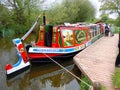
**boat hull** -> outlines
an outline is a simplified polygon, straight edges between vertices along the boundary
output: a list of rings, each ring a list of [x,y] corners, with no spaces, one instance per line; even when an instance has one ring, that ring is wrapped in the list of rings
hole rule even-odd
[[[27,64],[27,65],[21,68],[15,70],[15,71],[11,69],[10,73],[9,74],[7,70],[6,74],[7,72],[6,76],[7,74],[7,79],[11,79],[24,72],[30,69],[30,64]]]
[[[69,59],[73,57],[78,53],[82,50],[74,52],[73,53],[63,54],[34,54],[36,53],[30,54],[29,52],[28,56],[30,57],[30,61],[33,62],[52,62],[51,58],[52,59],[58,61]],[[38,56],[40,55],[43,55],[43,57]],[[35,57],[32,57],[33,56]]]
[[[6,71],[7,79],[10,79],[23,72],[29,69],[30,67],[30,62],[28,61],[29,62],[24,62],[24,61],[21,56],[20,53],[17,53],[19,59],[17,63],[13,65],[9,64],[6,65]]]
[[[71,47],[67,48],[56,48],[42,47],[32,47],[30,46],[29,48],[29,44],[27,47],[26,45],[27,51],[28,56],[32,63],[33,62],[51,62],[50,58],[54,59],[55,60],[63,60],[74,57],[75,55],[90,45],[91,45],[91,41],[92,40],[88,41],[85,43],[78,46]]]

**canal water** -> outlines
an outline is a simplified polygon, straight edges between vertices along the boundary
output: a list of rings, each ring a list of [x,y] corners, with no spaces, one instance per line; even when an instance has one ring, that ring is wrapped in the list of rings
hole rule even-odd
[[[19,75],[13,78],[8,80],[6,77],[5,69],[5,65],[9,63],[11,64],[15,64],[17,61],[18,60],[17,56],[16,52],[17,53],[16,49],[13,44],[12,41],[13,37],[9,37],[5,38],[0,38],[0,90],[80,90],[80,83],[77,79],[72,76],[67,72],[54,63],[45,63],[33,64],[30,69]],[[60,63],[61,64],[70,71],[75,74],[79,76],[80,76],[80,73],[78,69],[74,64],[72,59],[68,59],[70,60],[60,60],[59,64]]]

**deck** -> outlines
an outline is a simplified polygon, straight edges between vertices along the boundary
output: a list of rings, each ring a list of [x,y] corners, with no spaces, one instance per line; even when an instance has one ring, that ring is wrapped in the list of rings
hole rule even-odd
[[[94,83],[94,82],[98,82],[102,85],[106,87],[106,90],[114,90],[114,88],[112,82],[112,75],[114,74],[115,68],[115,63],[118,52],[118,34],[116,34],[112,37],[103,37],[98,40],[90,46],[88,47],[84,50],[78,54],[73,58],[74,60],[74,62],[77,66],[82,72],[82,73],[88,77],[90,81]]]

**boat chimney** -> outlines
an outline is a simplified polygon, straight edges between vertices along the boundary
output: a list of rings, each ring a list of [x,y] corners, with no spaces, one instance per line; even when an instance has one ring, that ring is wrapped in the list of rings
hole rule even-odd
[[[43,14],[43,25],[46,25],[46,20],[45,11]]]

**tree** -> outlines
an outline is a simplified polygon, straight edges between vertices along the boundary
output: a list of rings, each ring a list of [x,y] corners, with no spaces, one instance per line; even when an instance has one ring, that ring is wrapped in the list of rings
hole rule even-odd
[[[77,0],[78,2],[78,7],[79,9],[77,14],[78,14],[77,18],[75,19],[78,21],[82,21],[83,22],[94,18],[95,16],[95,9],[89,0]]]
[[[95,9],[89,1],[90,0],[64,0],[61,4],[53,5],[55,6],[51,8],[48,13],[50,15],[48,16],[50,20],[54,19],[57,23],[57,21],[61,23],[68,22],[72,23],[79,22],[83,22],[89,20],[90,20],[90,19],[95,17]]]
[[[104,12],[103,13],[113,14],[114,13],[118,14],[118,18],[120,15],[120,0],[98,0],[102,3],[101,4],[100,10]]]
[[[108,18],[109,20],[108,14],[103,14],[101,15],[101,19],[103,22],[107,22]]]
[[[100,10],[101,10],[103,14],[116,14],[117,20],[116,18],[116,22],[113,22],[118,26],[120,26],[119,22],[120,24],[120,0],[98,0],[102,3],[101,4]]]
[[[0,36],[4,36],[5,34],[6,29],[10,29],[9,28],[11,25],[12,19],[10,18],[11,14],[8,8],[7,8],[2,4],[0,2]]]
[[[115,25],[120,27],[120,18],[119,16],[116,20]]]
[[[6,20],[4,19],[4,22],[9,22],[11,25],[8,27],[11,28],[15,31],[13,32],[19,33],[23,33],[30,28],[33,23],[38,15],[38,14],[40,10],[39,10],[37,5],[39,0],[6,0],[4,1],[0,1],[2,2],[2,6],[3,6],[7,9],[4,10],[4,12],[7,12],[7,10],[9,11],[9,15],[8,16],[11,20],[12,21],[7,21],[7,18]],[[5,18],[7,17],[3,15],[4,18]],[[0,8],[2,9],[4,8]]]
[[[2,28],[3,27],[7,27],[8,23],[10,19],[9,18],[9,11],[4,5],[0,4],[0,13],[1,11],[0,16],[0,27]]]

